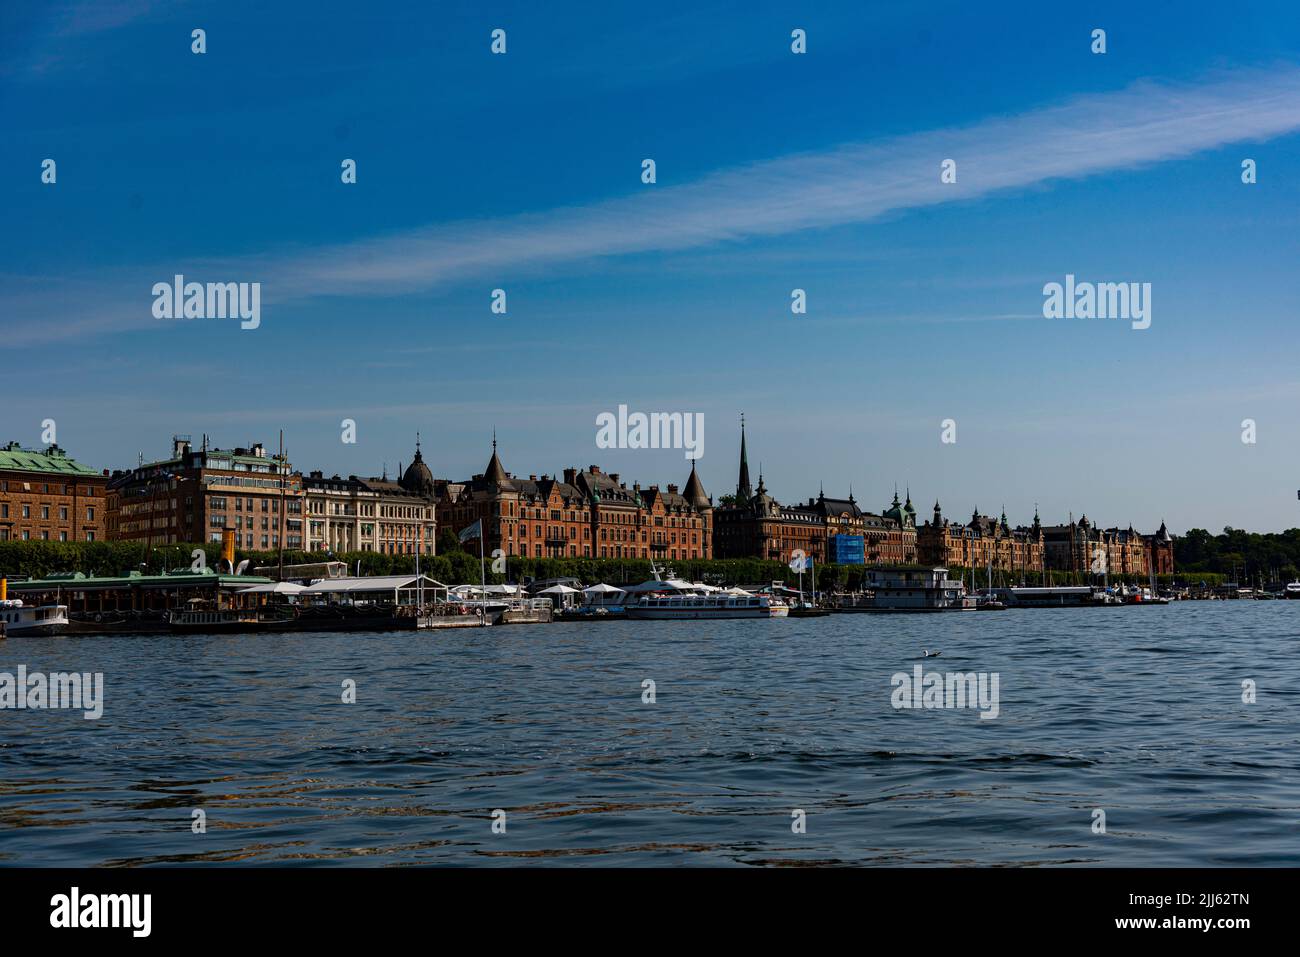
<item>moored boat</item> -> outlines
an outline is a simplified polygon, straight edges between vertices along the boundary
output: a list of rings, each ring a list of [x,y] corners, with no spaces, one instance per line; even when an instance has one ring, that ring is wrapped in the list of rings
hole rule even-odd
[[[54,635],[62,632],[68,627],[68,610],[66,605],[57,604],[43,605],[27,605],[20,599],[7,599],[0,602],[0,621],[4,625],[6,634],[10,636],[25,635]]]
[[[193,608],[182,610],[174,610],[168,613],[168,623],[171,631],[181,633],[197,633],[256,632],[274,630],[287,630],[293,626],[295,619],[292,613],[279,610],[261,611],[254,609],[227,609]]]
[[[1283,594],[1286,599],[1300,599],[1300,580],[1286,584]]]
[[[962,582],[948,579],[948,569],[943,567],[898,567],[867,568],[864,579],[864,592],[840,596],[833,610],[842,613],[869,612],[903,612],[908,613],[976,610],[977,606],[975,597],[967,593]]]
[[[771,596],[729,592],[719,592],[710,594],[647,594],[626,607],[626,616],[633,619],[656,620],[687,620],[741,618],[780,618],[788,616],[790,609],[784,602]]]

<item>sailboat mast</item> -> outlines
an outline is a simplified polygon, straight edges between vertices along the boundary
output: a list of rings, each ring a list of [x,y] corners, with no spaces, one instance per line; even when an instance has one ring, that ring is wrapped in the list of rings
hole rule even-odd
[[[283,581],[284,555],[284,543],[286,523],[285,518],[285,467],[283,429],[279,433],[279,451],[277,471],[279,472],[279,491],[278,526],[278,579]]]

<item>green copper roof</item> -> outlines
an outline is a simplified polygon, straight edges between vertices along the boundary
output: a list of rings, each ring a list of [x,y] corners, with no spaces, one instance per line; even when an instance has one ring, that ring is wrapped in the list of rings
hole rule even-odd
[[[44,450],[25,449],[16,442],[11,442],[0,448],[0,470],[16,471],[36,473],[50,473],[68,475],[97,476],[101,473],[68,457],[65,452],[56,445],[52,445]]]
[[[22,581],[10,581],[9,589],[45,589],[57,587],[78,589],[136,584],[146,586],[164,586],[181,587],[214,583],[224,586],[269,584],[274,580],[266,577],[251,575],[223,575],[208,569],[201,572],[178,571],[163,575],[143,575],[135,570],[124,576],[87,576],[81,572],[53,573],[42,579],[33,579]]]

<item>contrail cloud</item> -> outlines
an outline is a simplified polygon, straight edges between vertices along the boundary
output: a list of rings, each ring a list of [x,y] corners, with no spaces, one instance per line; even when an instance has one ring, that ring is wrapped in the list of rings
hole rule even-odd
[[[890,212],[976,198],[1056,180],[1075,179],[1172,160],[1239,141],[1268,139],[1300,129],[1300,68],[1234,72],[1230,77],[1192,85],[1141,82],[1119,92],[1084,96],[1058,106],[970,125],[790,156],[723,170],[681,186],[646,186],[634,196],[494,220],[446,223],[383,238],[344,244],[276,262],[274,282],[280,297],[416,290],[483,273],[648,252],[680,250],[871,220]],[[957,183],[940,183],[940,163],[949,158],[957,161]]]

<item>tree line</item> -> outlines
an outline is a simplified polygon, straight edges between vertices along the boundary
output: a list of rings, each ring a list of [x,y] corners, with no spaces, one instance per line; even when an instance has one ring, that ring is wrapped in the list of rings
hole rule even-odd
[[[57,573],[81,572],[89,576],[119,576],[131,573],[156,574],[190,569],[198,560],[211,569],[219,568],[220,543],[171,544],[148,547],[142,542],[126,541],[77,542],[0,541],[0,575],[12,578],[38,578]],[[1248,536],[1259,539],[1290,537],[1292,550],[1263,548],[1247,563],[1243,556],[1249,553],[1234,536],[1230,548],[1204,534],[1176,540],[1176,582],[1217,584],[1231,576],[1232,565],[1265,568],[1277,558],[1294,579],[1300,553],[1300,529],[1277,536]],[[653,577],[650,560],[630,558],[509,558],[503,564],[487,559],[487,582],[496,584],[558,578],[575,578],[587,585],[602,582],[615,585],[639,583]],[[796,588],[800,577],[782,562],[748,558],[681,560],[667,563],[679,578],[722,586],[766,584],[779,581]],[[371,575],[413,574],[417,556],[366,551],[340,554],[286,550],[285,565],[344,561],[350,574]],[[447,585],[476,584],[481,580],[478,549],[464,550],[452,532],[439,537],[437,556],[420,556],[420,571]],[[864,565],[816,564],[816,588],[822,591],[857,591],[862,585]],[[278,565],[278,553],[236,550],[236,564],[248,558],[251,568]],[[1070,572],[1050,571],[1046,583],[1058,585],[1079,584],[1085,580]],[[1020,575],[994,570],[994,586],[1020,584]],[[951,567],[948,577],[971,581],[971,569]],[[984,587],[988,572],[983,568],[973,570],[976,587]],[[1044,584],[1038,572],[1030,570],[1024,577],[1028,585]],[[810,589],[813,576],[804,575],[803,586]],[[1144,576],[1130,576],[1135,582],[1146,584]],[[1122,576],[1111,576],[1112,583],[1122,580]]]
[[[1294,528],[1278,533],[1251,533],[1228,526],[1217,536],[1204,529],[1192,529],[1174,540],[1175,569],[1187,577],[1202,573],[1214,573],[1242,583],[1281,581],[1288,582],[1300,579],[1300,528]]]

